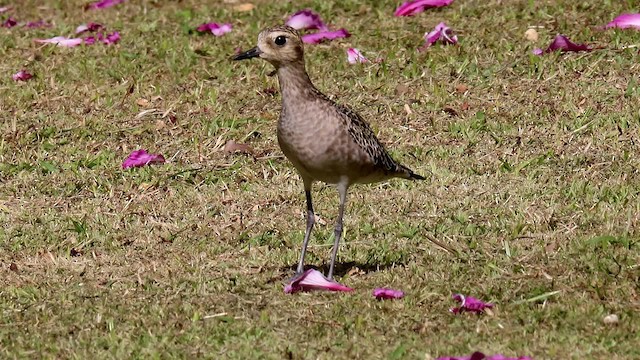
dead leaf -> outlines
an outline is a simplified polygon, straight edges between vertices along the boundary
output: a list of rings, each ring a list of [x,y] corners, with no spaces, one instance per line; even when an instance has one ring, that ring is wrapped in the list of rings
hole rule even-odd
[[[456,92],[459,93],[464,93],[469,90],[469,87],[465,84],[457,84],[455,87]]]
[[[156,120],[155,125],[156,130],[160,130],[163,129],[166,125],[164,121],[160,120]]]
[[[138,98],[140,99],[137,99],[136,103],[140,106],[144,107],[148,107],[150,103],[149,100],[142,98]]]
[[[224,153],[234,153],[238,152],[248,154],[253,154],[253,150],[249,145],[237,143],[233,140],[228,140],[225,145],[223,149]]]
[[[460,107],[461,110],[464,111],[468,110],[470,107],[469,103],[467,102],[463,102]]]
[[[18,268],[17,264],[13,263],[11,263],[9,267],[10,270],[17,273],[18,272]]]
[[[401,96],[409,92],[409,90],[410,90],[408,86],[403,84],[398,84],[395,89],[396,95]]]
[[[250,11],[254,9],[255,7],[255,5],[251,3],[242,3],[244,4],[235,5],[233,8],[234,10],[242,12]]]
[[[539,37],[538,33],[535,29],[531,28],[527,30],[524,35],[526,40],[530,41],[535,42],[537,41]]]

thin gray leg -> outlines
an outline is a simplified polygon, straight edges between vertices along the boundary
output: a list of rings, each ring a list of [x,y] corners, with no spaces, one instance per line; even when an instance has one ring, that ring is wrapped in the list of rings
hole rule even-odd
[[[330,265],[329,272],[327,278],[332,280],[335,264],[335,262],[339,245],[343,230],[343,217],[346,199],[348,185],[342,183],[337,186],[340,198],[339,211],[334,233],[335,240],[332,252]]]
[[[311,232],[315,222],[315,215],[313,210],[311,192],[311,184],[307,184],[305,181],[305,192],[307,204],[307,219],[305,236],[303,242],[299,263],[297,269],[296,274],[302,273],[304,269],[304,260]]]

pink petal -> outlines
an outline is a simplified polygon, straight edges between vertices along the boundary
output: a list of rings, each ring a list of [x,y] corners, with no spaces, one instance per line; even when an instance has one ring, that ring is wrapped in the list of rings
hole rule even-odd
[[[17,25],[17,20],[14,19],[16,18],[10,17],[2,23],[2,27],[11,28]]]
[[[362,55],[358,49],[354,48],[348,48],[347,50],[348,62],[351,64],[362,63],[369,62],[369,60]]]
[[[147,153],[145,149],[141,149],[133,152],[124,160],[122,164],[122,168],[125,169],[133,167],[140,167],[151,164],[161,164],[165,162],[165,160],[163,156],[159,154],[151,154]]]
[[[78,34],[85,32],[94,32],[103,28],[103,25],[97,23],[90,22],[90,23],[81,25],[76,28],[75,33]]]
[[[231,31],[232,29],[232,25],[228,23],[224,24],[222,24],[213,22],[211,23],[205,23],[198,26],[196,30],[199,32],[210,32],[214,35],[217,36],[221,36]]]
[[[102,9],[111,7],[119,4],[124,2],[126,0],[101,0],[88,5],[87,8],[90,9]]]
[[[322,290],[333,291],[341,291],[345,292],[352,291],[353,289],[328,279],[320,272],[314,269],[310,269],[293,278],[290,283],[285,286],[284,293],[294,293],[300,291]]]
[[[74,47],[83,43],[83,39],[79,38],[67,38],[62,36],[59,36],[48,39],[36,39],[35,42],[41,43],[45,43],[56,44],[57,46],[64,47]]]
[[[119,32],[115,31],[115,32],[108,34],[102,39],[101,39],[103,43],[107,44],[114,44],[120,41],[120,36]]]
[[[532,358],[526,356],[520,357],[506,357],[500,354],[492,355],[488,356],[480,352],[474,352],[471,356],[451,357],[440,357],[435,360],[532,360]]]
[[[404,292],[400,290],[397,290],[385,288],[377,288],[373,290],[373,296],[377,298],[378,300],[385,299],[400,299],[404,297]]]
[[[289,17],[287,21],[286,20],[286,25],[290,26],[298,30],[308,30],[317,29],[323,31],[328,31],[328,28],[321,19],[319,15],[311,10],[306,9],[297,12]]]
[[[103,40],[102,39],[102,34],[100,33],[96,36],[89,36],[85,38],[84,39],[84,44],[87,45],[92,45],[97,41]]]
[[[321,31],[316,33],[308,34],[302,36],[302,40],[304,43],[317,44],[326,40],[330,40],[338,38],[344,38],[352,36],[346,29],[340,29],[336,31]]]
[[[43,20],[38,20],[40,21],[31,22],[27,22],[26,24],[22,25],[27,28],[32,28],[49,27],[52,25],[48,23]]]
[[[452,44],[457,44],[458,40],[457,35],[453,35],[453,30],[447,26],[445,22],[441,22],[430,32],[424,34],[425,41],[424,45],[417,50],[424,51],[432,45],[439,41],[445,45]]]
[[[539,55],[559,50],[563,52],[569,52],[590,51],[594,49],[590,46],[585,44],[576,44],[570,41],[566,36],[558,34],[553,41],[546,50],[542,51],[539,49],[534,49],[533,52],[535,55]]]
[[[11,9],[10,7],[0,7],[0,13],[3,13]]]
[[[450,5],[454,0],[415,0],[413,1],[408,1],[399,6],[396,10],[394,14],[396,16],[411,16],[421,12],[428,8],[434,8],[446,6]]]
[[[456,314],[466,311],[481,313],[487,308],[491,308],[495,305],[488,303],[486,303],[480,300],[470,296],[465,296],[461,294],[453,294],[453,299],[461,302],[460,307],[451,308],[449,311]]]
[[[31,74],[26,70],[22,70],[12,75],[13,80],[16,81],[26,81],[32,78],[34,76]]]
[[[619,28],[623,29],[628,28],[633,28],[640,29],[640,13],[630,14],[623,14],[617,17],[612,21],[605,25],[605,28]]]

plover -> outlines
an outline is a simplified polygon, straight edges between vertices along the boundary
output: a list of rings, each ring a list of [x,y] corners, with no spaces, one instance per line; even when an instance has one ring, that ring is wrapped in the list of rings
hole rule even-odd
[[[413,180],[424,180],[425,178],[393,160],[379,141],[370,127],[359,114],[347,107],[336,103],[319,91],[312,83],[305,69],[303,44],[297,31],[289,26],[276,26],[260,31],[257,46],[233,57],[234,61],[258,57],[267,61],[275,67],[280,86],[282,102],[282,110],[277,126],[277,136],[279,145],[284,154],[293,164],[302,178],[307,205],[306,230],[296,274],[303,273],[305,255],[310,236],[315,220],[311,192],[313,182],[318,181],[336,185],[340,196],[340,203],[335,229],[335,239],[327,278],[332,280],[336,257],[343,230],[343,216],[348,188],[355,183],[373,183],[396,177]]]

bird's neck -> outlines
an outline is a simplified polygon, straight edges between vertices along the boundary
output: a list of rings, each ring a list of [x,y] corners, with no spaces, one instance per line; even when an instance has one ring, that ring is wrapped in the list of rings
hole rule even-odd
[[[300,102],[310,98],[317,92],[308,75],[305,69],[304,63],[295,63],[278,67],[277,72],[283,104],[285,104],[292,102]]]

